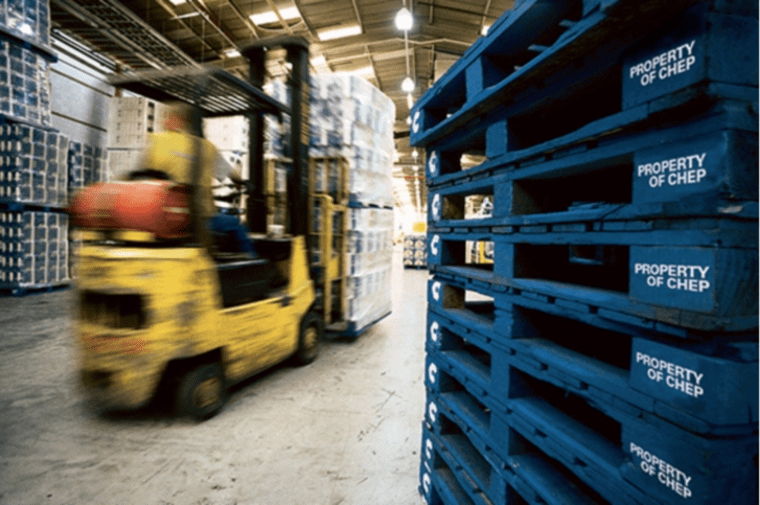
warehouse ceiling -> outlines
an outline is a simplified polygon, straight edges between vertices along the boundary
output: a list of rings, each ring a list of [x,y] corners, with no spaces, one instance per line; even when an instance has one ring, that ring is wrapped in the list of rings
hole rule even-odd
[[[513,0],[290,0],[90,0],[50,0],[53,34],[87,51],[113,70],[155,68],[181,65],[212,64],[245,78],[245,63],[237,50],[255,41],[281,35],[298,35],[309,40],[312,72],[352,72],[369,80],[393,100],[396,108],[395,138],[398,155],[394,169],[394,191],[397,207],[407,209],[419,206],[424,209],[426,199],[423,168],[424,152],[417,150],[417,158],[408,142],[409,94],[401,90],[401,83],[408,75],[416,84],[410,100],[415,101],[496,19],[513,6]],[[413,25],[407,34],[395,26],[394,19],[403,6],[413,15]],[[284,56],[273,52],[268,69],[272,77],[285,74]]]

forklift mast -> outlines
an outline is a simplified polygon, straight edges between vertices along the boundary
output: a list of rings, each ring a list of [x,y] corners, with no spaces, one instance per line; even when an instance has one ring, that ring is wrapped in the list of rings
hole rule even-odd
[[[262,89],[266,75],[266,52],[274,48],[284,48],[286,52],[286,59],[291,68],[287,84],[290,101],[290,150],[289,155],[292,160],[292,171],[287,180],[289,231],[293,236],[305,236],[307,251],[311,247],[308,227],[309,169],[308,164],[309,126],[309,100],[310,92],[309,69],[309,46],[307,41],[300,37],[282,36],[256,42],[241,49],[240,53],[250,61],[249,82],[257,88]],[[249,151],[250,177],[255,189],[246,211],[248,224],[253,233],[267,233],[267,210],[266,206],[264,176],[265,172],[264,153],[264,123],[262,114],[249,115],[250,125]]]

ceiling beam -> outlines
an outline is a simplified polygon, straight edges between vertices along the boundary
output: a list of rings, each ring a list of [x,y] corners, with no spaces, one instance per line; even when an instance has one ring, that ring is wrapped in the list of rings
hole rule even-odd
[[[356,0],[351,0],[355,14],[357,18],[357,22],[358,22],[361,28],[362,33],[364,33],[364,26],[362,18],[360,14]]]
[[[295,5],[302,17],[304,23],[309,33],[313,38],[314,40],[318,40],[316,32],[304,15],[301,3],[301,0],[294,0]]]
[[[201,16],[209,24],[234,48],[239,49],[233,35],[228,33],[226,29],[224,29],[220,22],[205,6],[202,2],[202,0],[186,0],[186,2],[194,8]],[[219,49],[214,51],[219,55]]]
[[[212,51],[216,51],[215,48],[206,42],[206,40],[202,38],[182,19],[180,19],[175,9],[171,6],[164,0],[156,0],[159,6],[163,8],[172,18],[172,20],[177,22],[186,30],[191,33],[200,40],[203,45],[207,47]]]
[[[266,0],[269,6],[275,14],[284,30],[287,31],[289,35],[293,35],[293,32],[291,28],[284,19],[281,14],[279,10],[272,0]]]
[[[261,37],[257,29],[248,16],[245,16],[238,6],[234,0],[226,0],[227,5],[231,7],[231,8],[235,13],[243,22],[246,26],[253,34],[256,39],[260,39]]]

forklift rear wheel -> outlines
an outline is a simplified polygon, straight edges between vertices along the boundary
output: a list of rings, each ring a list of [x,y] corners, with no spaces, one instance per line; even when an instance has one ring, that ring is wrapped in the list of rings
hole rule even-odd
[[[314,361],[318,356],[323,334],[323,328],[322,321],[314,312],[307,312],[301,322],[299,337],[299,346],[295,358],[297,363],[301,365],[305,365]]]
[[[179,414],[187,415],[198,420],[206,420],[217,414],[222,408],[226,400],[226,392],[223,369],[216,362],[199,366],[189,371],[182,379],[179,386],[177,399]]]

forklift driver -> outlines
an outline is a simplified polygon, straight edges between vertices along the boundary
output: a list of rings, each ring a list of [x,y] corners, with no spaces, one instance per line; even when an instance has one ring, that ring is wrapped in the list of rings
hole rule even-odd
[[[129,174],[128,179],[149,178],[168,179],[180,184],[185,184],[193,187],[193,192],[199,197],[192,200],[191,213],[199,213],[195,217],[205,224],[212,233],[230,236],[239,251],[255,257],[253,245],[247,235],[247,231],[237,216],[216,212],[212,192],[212,183],[214,178],[221,180],[227,177],[236,184],[244,185],[240,171],[231,167],[224,159],[213,144],[203,137],[201,111],[187,102],[170,102],[164,125],[166,131],[151,135],[139,169]],[[209,248],[211,239],[204,228],[195,231],[201,234],[200,240]],[[198,155],[200,155],[200,162],[198,167]]]

